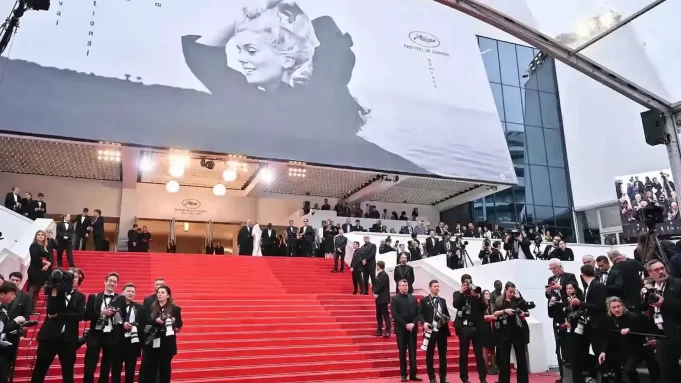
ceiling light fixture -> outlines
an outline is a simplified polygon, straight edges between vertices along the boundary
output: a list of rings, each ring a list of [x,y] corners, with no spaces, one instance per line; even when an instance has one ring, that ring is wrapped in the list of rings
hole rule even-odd
[[[185,172],[185,168],[183,165],[179,164],[174,164],[169,167],[169,175],[174,178],[179,178],[183,176]]]
[[[237,174],[236,170],[230,168],[230,169],[225,170],[222,175],[224,181],[227,182],[232,182],[236,180],[237,178]]]
[[[307,169],[303,168],[293,167],[289,167],[288,171],[288,175],[291,177],[302,177],[302,178],[306,177],[306,173]]]
[[[120,162],[121,155],[120,151],[116,150],[98,150],[97,155],[98,160],[103,161],[116,162]]]
[[[273,170],[269,168],[264,168],[260,170],[260,180],[268,184],[272,183],[274,181],[275,175]]]
[[[139,169],[143,172],[147,172],[152,171],[154,167],[154,163],[153,160],[149,154],[144,154],[140,159],[139,165]]]
[[[176,193],[179,191],[180,187],[179,183],[173,179],[166,184],[166,191],[170,193]]]
[[[218,184],[213,187],[213,194],[216,196],[223,196],[226,194],[227,190],[224,184]]]

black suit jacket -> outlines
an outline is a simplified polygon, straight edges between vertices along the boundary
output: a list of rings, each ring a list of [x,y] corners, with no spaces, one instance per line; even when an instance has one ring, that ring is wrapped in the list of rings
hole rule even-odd
[[[311,226],[308,225],[300,227],[299,232],[305,240],[309,242],[313,242],[315,241],[316,233],[315,229]]]
[[[84,216],[81,214],[76,217],[75,224],[75,231],[78,235],[83,236],[88,233],[88,228],[92,226],[92,221],[90,216]]]
[[[21,201],[21,197],[17,197],[17,200],[15,201],[14,193],[10,192],[8,193],[7,193],[5,198],[4,205],[7,209],[17,212],[19,212],[20,208],[17,208],[16,203]]]
[[[23,291],[17,290],[15,298],[11,304],[7,307],[8,320],[12,321],[19,316],[21,316],[29,320],[30,316],[34,311],[32,305],[32,301],[29,295]],[[18,324],[10,324],[12,325],[8,328],[6,327],[3,331],[6,335],[6,340],[14,345],[10,346],[10,350],[16,350],[16,345],[18,345],[19,340],[19,336],[18,332],[14,334],[11,333],[18,328]]]
[[[419,307],[419,319],[421,323],[425,323],[432,324],[434,315],[434,305],[433,300],[431,296],[426,296],[421,299]],[[448,310],[445,299],[441,297],[438,297],[439,306],[440,306],[441,313],[449,317],[451,317]],[[451,332],[448,324],[439,329],[439,332],[443,334],[448,337],[451,336]]]
[[[346,224],[348,223],[344,224],[340,227],[343,229],[344,233],[349,233],[353,231],[353,226],[350,224]]]
[[[61,296],[47,296],[47,307],[46,311],[48,315],[39,331],[36,339],[41,342],[44,341],[62,341],[70,343],[77,342],[79,334],[79,323],[83,320],[85,312],[85,296],[78,291],[73,290],[67,305],[65,297]],[[56,317],[50,319],[51,314],[56,314]]]
[[[608,291],[606,286],[602,284],[596,279],[594,279],[585,291],[584,303],[582,301],[579,307],[583,310],[585,309],[591,319],[593,327],[597,327],[599,323],[601,323],[608,313],[605,305],[605,301],[608,297]]]
[[[345,250],[347,245],[347,237],[339,235],[336,235],[334,239],[334,248],[335,252],[341,254],[345,254]]]
[[[560,292],[560,298],[564,303],[567,299],[566,287],[567,283],[572,282],[577,284],[577,286],[581,286],[574,274],[566,272],[563,272],[557,282],[562,288]],[[556,277],[552,276],[548,278],[547,286],[551,284],[551,283],[556,281]],[[551,298],[551,294],[545,294],[546,298],[549,299]]]
[[[383,270],[377,274],[376,279],[376,284],[373,288],[373,293],[377,295],[376,302],[378,304],[386,304],[390,303],[390,299],[389,278],[388,274]]]
[[[93,217],[92,220],[92,224],[91,224],[93,236],[103,236],[104,234],[104,221],[103,217],[99,216],[100,217]]]
[[[624,285],[624,278],[622,273],[618,270],[610,268],[607,273],[607,279],[605,284],[608,293],[608,297],[612,296],[616,296],[621,298]],[[603,273],[599,273],[598,280],[600,281]]]
[[[32,200],[30,205],[29,208],[29,217],[35,219],[44,218],[46,213],[47,213],[47,206],[46,202],[42,201]]]
[[[413,284],[415,279],[413,267],[409,265],[399,265],[395,267],[393,277],[396,284],[397,285],[399,281],[405,279],[408,283],[409,289],[408,293],[411,294],[413,293]]]
[[[671,278],[666,282],[663,294],[664,300],[660,309],[663,320],[663,333],[668,337],[677,341],[677,342],[681,340],[681,279],[675,278]],[[650,318],[654,318],[654,307],[644,307],[650,311]],[[658,326],[652,325],[656,328]]]
[[[621,272],[624,280],[626,282],[623,286],[621,298],[626,303],[628,307],[638,307],[640,303],[640,292],[642,285],[640,274],[643,269],[641,263],[633,259],[629,258],[623,261],[613,264],[610,270],[617,270]]]
[[[434,237],[428,237],[425,241],[426,251],[429,256],[436,256],[440,248],[439,245],[440,242],[438,238]]]
[[[363,261],[361,249],[359,248],[355,250],[354,250],[352,259],[351,260],[350,267],[354,269],[355,270],[361,270],[363,266],[361,263],[362,259]]]
[[[58,222],[56,226],[56,233],[55,238],[58,244],[62,245],[67,243],[71,243],[74,235],[74,224],[69,222],[67,228],[65,222]]]
[[[471,321],[475,329],[482,329],[485,325],[484,316],[486,306],[481,296],[475,297],[471,295],[464,295],[459,290],[453,293],[453,307],[457,309],[457,317],[454,322],[455,331],[457,335],[463,335],[464,324],[464,320]],[[459,316],[458,312],[461,312],[468,303],[471,309],[471,314],[464,319],[463,315]]]
[[[151,309],[151,307],[156,300],[157,299],[157,295],[155,294],[151,294],[153,295],[148,296],[144,299],[143,304],[142,304],[145,311],[150,311]]]
[[[132,309],[135,313],[134,322],[130,322],[130,318],[126,318],[127,314],[127,304],[125,299],[121,298],[114,303],[114,305],[119,311],[124,323],[127,322],[132,324],[137,323],[136,327],[139,340],[138,347],[133,348],[132,352],[134,352],[136,356],[140,356],[141,352],[142,344],[144,344],[144,329],[142,325],[144,321],[144,317],[145,313],[141,304],[135,302],[131,302]],[[114,342],[121,344],[130,344],[130,338],[125,337],[126,332],[122,325],[115,325],[113,327],[113,332]]]
[[[90,335],[91,335],[90,339],[102,333],[96,330],[95,329],[96,323],[100,317],[100,313],[102,305],[104,294],[105,293],[101,292],[96,294],[90,294],[87,299],[86,308],[85,310],[84,321],[89,321]],[[116,306],[120,304],[119,301],[125,301],[124,297],[120,297],[120,299],[118,294],[114,293],[112,298],[109,303],[111,305]]]
[[[376,261],[376,255],[377,249],[376,245],[372,243],[367,243],[369,244],[365,244],[360,248],[362,253],[362,260],[366,260],[366,265],[364,266],[375,265]]]
[[[243,226],[240,230],[238,234],[237,241],[238,246],[243,249],[253,249],[253,239],[252,228],[247,226]]]
[[[169,352],[173,355],[177,354],[177,344],[176,339],[177,333],[183,326],[183,322],[181,312],[181,307],[174,305],[171,309],[171,315],[175,320],[174,327],[176,332],[176,336],[162,336],[162,342],[166,342],[168,345]],[[144,328],[145,327],[150,324],[155,331],[158,336],[160,330],[166,327],[164,325],[159,325],[156,321],[157,318],[152,318],[153,311],[144,309],[144,318],[142,323]],[[154,347],[151,345],[150,345],[144,347],[149,348]]]
[[[391,312],[395,325],[395,332],[406,332],[406,328],[407,324],[411,323],[415,325],[414,329],[412,331],[418,331],[418,322],[420,321],[419,314],[419,306],[415,297],[411,294],[401,295],[403,294],[398,294],[392,297],[391,306]]]
[[[265,228],[262,232],[261,237],[263,246],[265,247],[269,247],[274,246],[277,235],[275,230],[271,229]],[[270,235],[270,230],[271,230],[271,234]]]
[[[292,238],[293,240],[297,239],[298,230],[300,230],[296,227],[294,226],[290,226],[286,228],[287,235],[287,239],[291,240]]]

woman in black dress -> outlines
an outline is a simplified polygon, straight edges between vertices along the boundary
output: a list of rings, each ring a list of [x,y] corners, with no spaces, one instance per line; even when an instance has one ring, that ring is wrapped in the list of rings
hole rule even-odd
[[[28,287],[28,293],[33,302],[33,307],[36,307],[37,300],[39,292],[50,274],[52,270],[52,254],[48,247],[48,240],[47,235],[44,231],[40,230],[35,233],[33,243],[29,246],[30,262],[27,273],[28,275],[27,283]]]
[[[497,319],[494,315],[494,304],[491,299],[491,294],[489,290],[484,290],[482,293],[484,303],[486,305],[484,314],[485,324],[480,330],[479,336],[480,336],[483,349],[483,356],[489,375],[495,375],[499,373],[498,365],[496,367],[496,352],[497,340],[494,333],[493,323]]]

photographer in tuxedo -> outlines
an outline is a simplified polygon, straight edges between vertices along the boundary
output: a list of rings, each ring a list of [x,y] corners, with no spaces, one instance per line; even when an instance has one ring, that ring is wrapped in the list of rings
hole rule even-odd
[[[119,275],[114,272],[106,276],[104,286],[104,291],[97,294],[92,294],[88,296],[85,314],[85,320],[90,322],[87,343],[87,349],[85,354],[84,383],[94,383],[94,374],[101,355],[100,375],[98,381],[100,383],[107,383],[109,379],[110,368],[110,364],[113,353],[114,339],[113,333],[114,323],[114,317],[117,312],[116,305],[122,299],[117,299],[118,295],[115,292],[119,279]]]
[[[449,326],[449,322],[451,318],[444,298],[439,297],[439,283],[436,279],[429,282],[430,294],[426,297],[422,298],[419,307],[419,319],[423,325],[424,333],[424,342],[421,348],[426,348],[426,362],[428,375],[431,383],[437,383],[433,362],[435,347],[438,349],[439,361],[439,369],[440,383],[448,383],[446,378],[447,372],[447,338],[451,336]]]
[[[82,279],[82,273],[77,267],[62,273],[71,276],[72,284],[65,283],[58,287],[46,288],[47,302],[46,312],[47,316],[36,338],[39,343],[37,348],[35,365],[31,377],[31,383],[43,383],[50,366],[58,354],[61,367],[63,383],[74,383],[74,367],[76,360],[76,352],[78,347],[79,323],[84,318],[85,310],[85,296],[76,289]],[[49,276],[47,284],[52,283],[53,276]],[[53,274],[61,273],[61,270],[55,270]]]
[[[474,354],[476,359],[476,366],[481,383],[486,383],[487,367],[483,355],[481,339],[478,336],[478,330],[482,329],[485,324],[484,318],[486,306],[481,295],[481,288],[473,284],[472,277],[465,273],[461,278],[461,286],[459,291],[453,294],[453,307],[457,310],[455,322],[454,323],[455,331],[459,341],[459,351],[460,349],[459,362],[460,376],[462,383],[469,383],[468,374],[468,353],[472,342]]]
[[[0,320],[3,326],[2,333],[5,337],[5,340],[12,344],[0,345],[0,383],[7,383],[10,376],[15,359],[19,335],[13,334],[20,332],[20,326],[25,323],[28,317],[20,316],[12,316],[7,312],[6,307],[10,306],[12,302],[16,300],[17,287],[14,283],[5,281],[0,284],[0,303],[3,307],[0,310]]]
[[[71,216],[67,214],[62,216],[62,221],[56,224],[56,231],[57,253],[57,264],[58,268],[62,268],[62,256],[64,252],[66,252],[67,260],[70,266],[71,267],[75,267],[72,250],[72,247],[74,235],[74,226],[71,220]]]
[[[510,365],[511,349],[513,349],[516,357],[516,369],[517,383],[529,383],[529,374],[526,350],[526,344],[528,343],[529,331],[527,323],[525,319],[533,305],[525,301],[517,290],[515,284],[507,281],[503,295],[498,298],[494,306],[495,310],[493,314],[496,318],[495,327],[499,341],[498,348],[498,357],[500,370],[498,383],[510,383]]]
[[[334,269],[331,271],[335,273],[339,271],[338,263],[340,259],[340,273],[344,272],[345,264],[345,249],[347,245],[347,239],[344,235],[343,228],[338,229],[338,234],[333,238],[334,246]]]
[[[399,256],[399,264],[395,267],[394,272],[394,280],[398,286],[398,282],[402,280],[406,280],[408,285],[408,293],[413,295],[413,284],[415,280],[414,272],[413,267],[407,264],[407,255],[408,254],[404,253]],[[399,294],[399,285],[397,291]]]
[[[365,293],[369,291],[369,279],[373,287],[376,283],[376,255],[377,249],[376,245],[371,243],[369,236],[364,236],[364,243],[360,250],[362,257],[361,263],[363,268],[363,284]]]
[[[414,381],[423,381],[417,374],[416,346],[419,317],[419,307],[416,298],[408,291],[409,287],[407,280],[401,280],[397,282],[398,288],[398,293],[392,298],[391,305],[391,309],[392,317],[395,323],[395,332],[398,348],[400,367],[401,382]],[[409,378],[407,380],[406,355],[408,351],[410,371]]]
[[[152,305],[150,312],[144,311],[144,333],[145,342],[143,350],[144,354],[141,369],[139,383],[171,383],[171,361],[177,353],[177,346],[176,335],[181,329],[183,325],[180,307],[174,304],[169,286],[161,286],[157,291],[157,299]]]
[[[111,383],[120,383],[124,363],[125,365],[125,383],[133,383],[134,381],[137,361],[141,354],[142,343],[144,345],[143,330],[138,321],[141,321],[143,316],[142,306],[134,301],[136,289],[135,284],[129,283],[124,286],[122,293],[125,299],[120,299],[114,304],[120,315],[122,320],[121,324],[115,323],[113,333],[114,345],[111,362]]]
[[[641,294],[644,299],[643,309],[647,310],[653,320],[658,335],[665,335],[657,339],[656,355],[663,383],[676,383],[681,382],[681,368],[678,363],[681,356],[681,280],[671,277],[667,266],[657,259],[646,262],[645,268],[655,284],[648,285],[641,289]]]

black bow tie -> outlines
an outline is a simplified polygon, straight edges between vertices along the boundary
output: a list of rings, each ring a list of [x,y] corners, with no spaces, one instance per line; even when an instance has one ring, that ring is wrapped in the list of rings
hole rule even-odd
[[[105,294],[104,297],[104,299],[113,299],[114,297],[114,295],[109,295]]]

